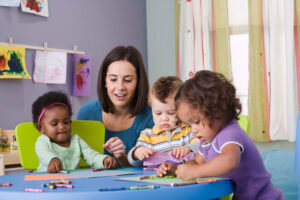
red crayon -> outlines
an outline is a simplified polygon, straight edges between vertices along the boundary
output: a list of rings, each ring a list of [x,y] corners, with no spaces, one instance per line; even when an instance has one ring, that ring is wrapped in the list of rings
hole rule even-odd
[[[31,188],[24,188],[24,191],[29,192],[44,192],[44,190],[43,189]]]
[[[92,172],[102,171],[106,169],[105,168],[102,168],[98,169],[92,169]]]
[[[13,184],[9,183],[4,183],[0,184],[0,186],[11,186]]]
[[[139,180],[150,179],[152,177],[150,176],[142,176],[144,177],[139,177]]]

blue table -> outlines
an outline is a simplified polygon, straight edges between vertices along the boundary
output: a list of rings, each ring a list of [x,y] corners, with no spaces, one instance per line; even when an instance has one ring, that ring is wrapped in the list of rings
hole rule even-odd
[[[158,200],[175,199],[184,200],[215,199],[229,194],[233,192],[233,187],[230,180],[225,180],[209,183],[173,187],[169,186],[160,185],[160,188],[156,189],[128,190],[112,191],[99,192],[98,189],[103,188],[136,186],[141,185],[154,185],[150,183],[119,180],[116,179],[122,176],[114,177],[81,178],[79,179],[70,179],[74,187],[73,189],[63,188],[57,188],[52,190],[48,188],[44,188],[45,192],[24,192],[24,188],[42,188],[42,185],[51,181],[49,180],[24,181],[24,176],[28,174],[15,174],[0,176],[0,183],[11,182],[13,185],[9,187],[0,187],[0,200],[11,200],[15,199],[22,200],[94,200],[116,200],[120,199],[141,200]],[[141,168],[134,168],[142,174],[124,175],[121,177],[130,176],[142,176],[155,174],[155,171],[145,171]]]

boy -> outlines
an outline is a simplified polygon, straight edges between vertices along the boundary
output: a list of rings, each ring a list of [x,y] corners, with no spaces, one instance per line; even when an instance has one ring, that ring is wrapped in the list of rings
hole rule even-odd
[[[128,159],[130,163],[135,166],[141,165],[143,160],[144,161],[155,155],[156,151],[163,152],[170,152],[170,155],[176,159],[183,159],[188,154],[193,151],[196,152],[199,142],[190,131],[190,127],[180,122],[177,117],[174,101],[174,98],[178,90],[183,83],[177,76],[167,76],[160,78],[155,82],[150,91],[149,103],[152,108],[153,119],[155,124],[152,129],[148,128],[142,131],[135,146],[128,152]]]

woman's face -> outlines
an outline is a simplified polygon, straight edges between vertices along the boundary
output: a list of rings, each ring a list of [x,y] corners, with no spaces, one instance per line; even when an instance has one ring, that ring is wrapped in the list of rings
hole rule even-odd
[[[110,99],[116,108],[125,108],[129,107],[134,96],[137,84],[137,75],[135,67],[129,62],[124,60],[119,60],[121,61],[116,61],[111,63],[108,67],[107,74],[105,80],[107,92]]]

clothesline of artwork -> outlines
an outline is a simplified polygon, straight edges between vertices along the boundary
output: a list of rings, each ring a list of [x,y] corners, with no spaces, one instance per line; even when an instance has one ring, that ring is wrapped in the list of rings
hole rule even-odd
[[[14,47],[23,47],[27,49],[32,49],[36,50],[49,51],[61,52],[73,54],[84,54],[86,53],[82,51],[78,51],[78,46],[76,45],[75,44],[73,50],[60,49],[56,48],[48,48],[48,42],[44,42],[44,46],[43,47],[39,46],[28,45],[20,44],[13,44],[13,40],[12,37],[9,37],[9,41],[8,43],[2,42],[0,42],[0,45]]]
[[[60,84],[66,84],[67,66],[67,53],[69,52],[49,51],[47,48],[47,42],[43,50],[36,50],[33,75],[33,79],[35,83]],[[11,41],[6,45],[0,45],[0,79],[32,79],[26,68],[25,59],[25,46],[20,46],[12,45]],[[72,96],[89,96],[90,87],[91,71],[91,56],[77,51],[77,46],[75,46],[73,51],[68,53],[74,53],[73,60],[73,89]]]

